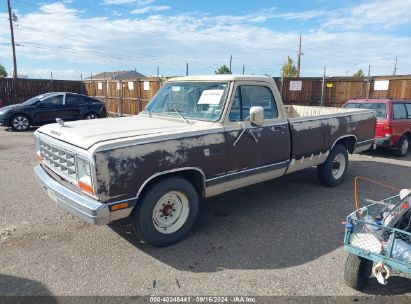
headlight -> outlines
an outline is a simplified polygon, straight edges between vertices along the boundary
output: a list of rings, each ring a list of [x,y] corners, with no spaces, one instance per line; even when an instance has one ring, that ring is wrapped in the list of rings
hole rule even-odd
[[[35,157],[38,162],[41,163],[42,161],[40,149],[40,143],[38,138],[36,137],[34,138],[35,142],[36,155]]]
[[[0,109],[0,116],[4,115],[7,111],[8,110],[3,110],[1,111]]]
[[[76,159],[77,163],[77,167],[78,185],[80,189],[88,194],[94,195],[94,192],[92,183],[92,179],[90,161],[87,160],[81,157],[76,156],[78,157]]]

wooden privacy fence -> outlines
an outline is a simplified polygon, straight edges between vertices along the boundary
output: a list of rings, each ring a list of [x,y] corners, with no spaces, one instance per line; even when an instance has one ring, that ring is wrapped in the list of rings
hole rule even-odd
[[[147,104],[160,88],[167,79],[165,78],[158,78],[155,77],[151,78],[143,78],[123,80],[94,80],[84,81],[85,94],[95,97],[105,102],[108,112],[113,115],[133,115],[137,114],[144,109]]]
[[[331,77],[323,79],[321,78],[275,78],[279,90],[285,104],[295,104],[316,106],[321,105],[333,107],[341,107],[346,101],[356,98],[378,98],[401,99],[407,99],[411,100],[411,74],[404,76],[394,76],[360,77]]]
[[[0,98],[5,105],[20,103],[34,96],[51,91],[66,91],[86,94],[97,98],[105,102],[109,113],[116,115],[133,115],[142,111],[147,104],[168,78],[149,77],[136,79],[118,80],[97,80],[77,81],[30,79],[22,79],[0,78]],[[317,106],[319,105],[335,107],[341,107],[348,99],[359,98],[372,98],[411,99],[411,75],[403,76],[351,77],[307,78],[274,78],[285,104],[293,104]]]
[[[82,81],[53,80],[39,79],[29,79],[19,78],[15,80],[11,78],[0,78],[0,98],[2,101],[3,106],[21,103],[33,97],[44,93],[56,91],[64,92],[69,91],[69,92],[82,93],[84,92]]]

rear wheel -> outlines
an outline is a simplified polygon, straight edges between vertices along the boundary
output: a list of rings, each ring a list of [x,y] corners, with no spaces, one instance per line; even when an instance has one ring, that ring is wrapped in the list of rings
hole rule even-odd
[[[398,156],[403,157],[407,155],[409,147],[409,140],[407,136],[403,135],[400,139],[397,146],[397,150],[395,150],[395,154]]]
[[[344,274],[344,280],[347,285],[352,288],[357,290],[361,290],[365,288],[368,283],[372,270],[373,262],[371,261],[350,253],[347,257],[345,265]]]
[[[16,131],[26,131],[30,126],[31,125],[30,120],[26,115],[22,114],[16,114],[18,115],[13,116],[10,124],[12,129]]]
[[[89,119],[87,120],[92,119],[98,119],[99,117],[99,115],[95,113],[91,112],[92,113],[87,113],[84,117],[84,119]]]
[[[336,144],[329,154],[325,162],[317,167],[317,171],[319,179],[323,185],[330,187],[334,187],[342,183],[345,177],[348,167],[348,154],[347,150],[345,146],[341,144]]]
[[[149,188],[138,205],[136,211],[132,217],[132,223],[137,233],[147,242],[155,246],[166,246],[177,242],[186,236],[192,228],[197,217],[199,206],[199,198],[196,190],[192,184],[183,178],[177,177],[171,177],[158,182]]]

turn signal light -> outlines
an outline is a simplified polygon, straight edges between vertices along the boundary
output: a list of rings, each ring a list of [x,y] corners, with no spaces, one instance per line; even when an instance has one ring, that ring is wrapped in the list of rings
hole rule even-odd
[[[85,192],[90,193],[88,194],[94,195],[94,192],[92,186],[89,185],[81,181],[79,181],[78,184],[80,189]]]
[[[37,162],[42,163],[42,159],[40,155],[36,153],[36,154],[35,158]]]
[[[111,208],[111,210],[114,211],[126,208],[128,207],[128,203],[126,202],[124,203],[122,203],[114,205]]]

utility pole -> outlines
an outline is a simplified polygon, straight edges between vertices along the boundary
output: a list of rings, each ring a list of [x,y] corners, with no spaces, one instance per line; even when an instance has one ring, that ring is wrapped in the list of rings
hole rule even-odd
[[[13,63],[14,67],[13,72],[13,77],[15,81],[17,78],[17,67],[16,56],[15,45],[14,36],[13,23],[13,19],[11,11],[11,7],[10,0],[7,0],[8,9],[9,21],[10,27],[11,39],[13,55]]]
[[[366,93],[366,99],[370,99],[369,98],[371,83],[370,75],[371,69],[371,65],[369,65],[368,68],[367,80]]]
[[[232,55],[230,55],[229,69],[230,72],[232,72]]]
[[[160,74],[159,67],[160,66],[157,66],[157,76],[158,78]]]
[[[396,73],[398,69],[397,64],[398,63],[397,60],[397,55],[395,58],[395,63],[393,72],[393,76],[396,76]]]
[[[188,76],[189,70],[189,65],[187,61],[186,66],[186,76]]]
[[[245,65],[243,65],[242,69],[242,73],[244,76],[245,72]]]
[[[324,67],[323,77],[322,79],[321,94],[321,98],[320,105],[323,106],[325,100],[324,96],[325,86],[326,70],[326,67]]]
[[[302,45],[301,34],[299,36],[299,46],[298,55],[297,70],[298,72],[297,77],[300,77],[301,63],[301,56],[304,55],[301,50],[302,49]]]

